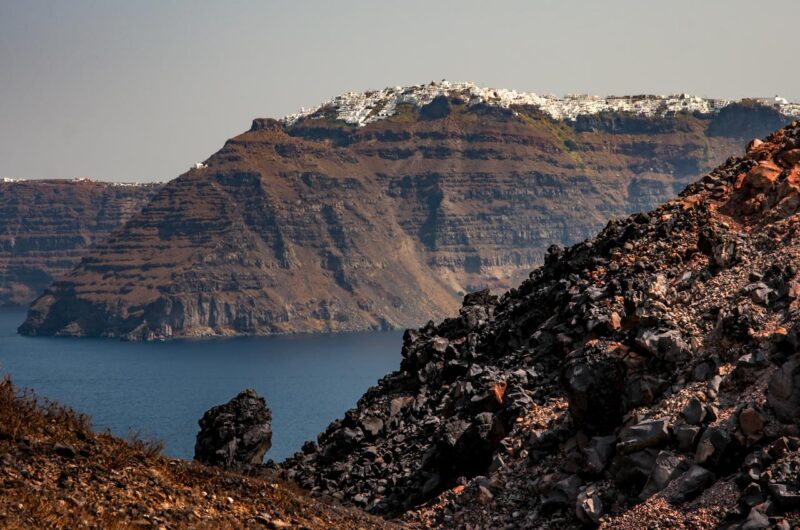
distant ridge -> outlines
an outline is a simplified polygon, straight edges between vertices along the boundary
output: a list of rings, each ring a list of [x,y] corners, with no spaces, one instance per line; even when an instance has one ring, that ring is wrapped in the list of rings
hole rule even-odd
[[[397,111],[397,105],[408,104],[421,108],[440,96],[463,98],[468,105],[485,104],[505,108],[516,106],[532,106],[540,109],[555,120],[575,120],[578,116],[598,114],[602,112],[625,112],[647,117],[664,116],[679,112],[714,113],[734,103],[748,102],[775,109],[785,116],[794,117],[800,116],[800,103],[793,103],[777,96],[773,98],[749,98],[741,100],[705,98],[686,94],[674,95],[640,95],[600,97],[582,94],[568,95],[561,97],[503,89],[482,87],[470,82],[451,83],[444,80],[420,85],[390,87],[379,90],[360,92],[347,92],[310,109],[284,117],[282,122],[291,125],[304,118],[320,118],[328,111],[332,111],[342,121],[360,126],[393,116]]]
[[[85,177],[68,180],[32,180],[4,177],[0,181],[0,306],[27,306],[53,281],[73,268],[90,249],[105,238],[145,204],[163,184],[157,183],[127,183],[94,181]]]
[[[69,273],[59,278],[33,303],[21,332],[30,335],[111,336],[140,340],[193,336],[339,331],[409,327],[450,314],[466,292],[487,288],[500,291],[520,282],[544,259],[548,245],[573,243],[586,238],[615,217],[650,208],[675,196],[687,183],[739,151],[742,144],[788,123],[787,104],[749,100],[726,104],[691,97],[555,98],[479,88],[472,84],[436,84],[346,95],[302,114],[280,120],[259,117],[247,132],[228,140],[218,152],[162,188],[148,204]],[[553,119],[556,110],[575,119]]]

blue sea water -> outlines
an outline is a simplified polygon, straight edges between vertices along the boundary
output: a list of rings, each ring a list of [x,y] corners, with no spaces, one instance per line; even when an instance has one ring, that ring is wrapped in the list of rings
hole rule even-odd
[[[111,339],[31,338],[16,335],[16,329],[26,316],[22,310],[0,310],[0,377],[8,373],[16,385],[33,389],[39,395],[62,403],[89,414],[96,429],[108,429],[121,436],[134,432],[164,441],[166,455],[191,459],[198,427],[197,421],[208,408],[226,402],[244,388],[253,388],[266,399],[273,414],[273,445],[266,457],[279,461],[299,450],[305,440],[313,439],[333,420],[355,405],[358,398],[382,376],[399,367],[402,332],[375,332],[171,341],[148,343],[132,343]]]

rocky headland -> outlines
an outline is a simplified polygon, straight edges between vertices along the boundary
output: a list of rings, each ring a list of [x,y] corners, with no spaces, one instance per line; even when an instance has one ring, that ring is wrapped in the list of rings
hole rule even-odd
[[[729,101],[682,96],[552,97],[445,82],[346,95],[282,120],[256,119],[250,130],[230,140],[214,156],[168,184],[122,228],[96,247],[75,269],[59,278],[34,302],[19,332],[29,335],[111,336],[137,340],[192,336],[383,329],[413,326],[454,313],[464,293],[487,288],[497,293],[516,284],[544,259],[548,245],[574,243],[592,235],[611,218],[649,209],[675,196],[686,184],[726,160],[743,142],[786,124],[800,108],[781,99]]]

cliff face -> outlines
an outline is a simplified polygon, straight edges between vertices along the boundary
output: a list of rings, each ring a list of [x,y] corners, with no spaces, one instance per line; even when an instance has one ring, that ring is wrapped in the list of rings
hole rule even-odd
[[[386,376],[348,412],[281,466],[286,477],[323,496],[335,496],[378,513],[400,515],[429,527],[452,528],[788,528],[798,526],[800,446],[800,272],[800,120],[760,141],[753,140],[742,157],[731,158],[656,210],[609,222],[596,237],[568,248],[554,246],[529,279],[497,298],[487,291],[468,294],[455,317],[405,333],[400,369]]]
[[[550,244],[581,241],[613,217],[649,208],[674,196],[693,177],[721,162],[744,140],[736,135],[737,119],[729,119],[710,134],[721,114],[688,110],[662,113],[611,110],[574,120],[554,118],[548,107],[529,104],[505,105],[502,93],[494,103],[458,90],[442,89],[435,97],[414,100],[402,95],[388,101],[364,94],[354,100],[378,101],[372,107],[354,106],[350,100],[280,121],[259,118],[249,131],[231,140],[205,163],[166,185],[151,203],[34,303],[21,333],[36,335],[108,335],[137,339],[214,334],[262,333],[369,329],[416,325],[454,310],[463,293],[480,288],[503,289],[525,277]],[[763,127],[788,118],[767,105]]]
[[[136,185],[121,185],[83,180],[72,181],[50,180],[0,182],[0,305],[29,305],[55,279],[70,271],[88,251],[136,212],[152,197],[160,186],[156,184]]]

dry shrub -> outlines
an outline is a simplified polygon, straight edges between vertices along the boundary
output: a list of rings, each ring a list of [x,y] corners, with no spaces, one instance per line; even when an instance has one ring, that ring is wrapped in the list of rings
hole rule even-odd
[[[0,383],[0,436],[16,439],[21,436],[40,436],[47,435],[54,436],[71,434],[81,437],[87,437],[91,432],[91,421],[87,415],[77,413],[70,408],[46,399],[39,399],[32,390],[26,389],[19,390],[15,388],[9,377],[5,376]]]

